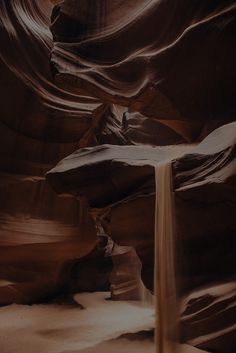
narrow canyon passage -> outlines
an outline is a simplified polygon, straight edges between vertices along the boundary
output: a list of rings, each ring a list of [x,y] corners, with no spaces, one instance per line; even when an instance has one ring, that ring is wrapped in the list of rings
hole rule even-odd
[[[236,331],[236,106],[236,0],[0,0],[0,7],[0,327],[0,353],[235,353]]]

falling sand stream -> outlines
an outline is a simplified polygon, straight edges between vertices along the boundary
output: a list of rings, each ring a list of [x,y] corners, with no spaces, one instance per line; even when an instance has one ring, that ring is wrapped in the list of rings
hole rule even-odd
[[[175,219],[172,186],[172,168],[171,159],[184,155],[192,149],[194,145],[183,145],[174,147],[169,158],[155,166],[156,197],[155,214],[155,260],[154,281],[155,303],[156,324],[155,327],[155,341],[156,353],[175,353],[180,352],[178,341],[178,325],[179,321],[178,314],[177,297],[175,271]]]
[[[156,200],[155,245],[155,261],[154,284],[155,297],[156,325],[156,331],[155,335],[156,345],[156,352],[161,353],[177,353],[177,348],[176,344],[177,340],[177,329],[178,325],[176,292],[174,256],[175,247],[174,230],[174,220],[172,196],[171,167],[171,162],[167,162],[158,165],[155,169],[156,185]]]

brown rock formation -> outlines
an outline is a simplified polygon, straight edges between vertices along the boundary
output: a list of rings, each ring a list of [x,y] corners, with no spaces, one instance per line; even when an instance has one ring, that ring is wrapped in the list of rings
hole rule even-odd
[[[69,258],[77,259],[91,251],[95,244],[95,232],[92,224],[78,225],[84,221],[79,202],[72,198],[58,197],[45,182],[45,173],[62,158],[79,146],[78,141],[90,127],[94,112],[102,106],[95,98],[83,97],[79,98],[65,90],[58,89],[53,82],[51,73],[50,58],[52,39],[49,24],[52,7],[49,1],[25,1],[3,1],[0,5],[0,34],[1,44],[0,65],[1,79],[0,88],[1,100],[0,131],[1,135],[0,144],[0,250],[1,254],[0,267],[1,278],[0,293],[0,304],[8,304],[13,302],[26,303],[37,301],[57,292],[60,269]],[[83,231],[87,232],[87,238],[83,240]]]
[[[191,1],[173,1],[145,0],[133,1],[115,0],[97,1],[95,6],[93,2],[84,0],[67,0],[53,9],[51,30],[54,38],[52,57],[57,82],[61,85],[70,86],[74,92],[86,92],[103,100],[129,106],[145,115],[159,119],[177,120],[214,121],[220,123],[232,120],[235,116],[234,82],[236,73],[234,64],[236,55],[233,39],[236,32],[235,9],[235,1]]]
[[[173,172],[173,184],[175,199],[179,264],[178,271],[180,295],[186,295],[190,289],[194,289],[215,282],[234,281],[236,271],[235,262],[235,235],[236,228],[235,215],[235,186],[236,176],[235,149],[236,123],[231,123],[216,130],[199,144],[195,146],[183,156],[173,160],[172,164]],[[115,146],[105,146],[96,147],[79,150],[63,160],[51,171],[47,175],[48,180],[57,192],[66,192],[86,196],[89,200],[92,207],[101,208],[100,214],[104,216],[103,221],[114,240],[121,245],[134,246],[143,264],[143,278],[147,286],[152,287],[153,265],[154,188],[153,166],[162,161],[173,152],[170,147],[165,147]],[[211,349],[215,344],[223,348],[226,336],[219,330],[214,339],[200,340],[199,346]],[[223,314],[218,324],[227,327],[227,319]],[[189,328],[185,328],[185,340],[192,340]],[[191,326],[191,320],[197,320],[198,314],[194,314],[185,324]],[[218,317],[220,308],[216,305],[212,309]],[[235,331],[233,326],[230,334],[235,340]],[[233,352],[231,343],[225,352]],[[213,332],[207,325],[206,330]],[[223,305],[227,305],[223,298]],[[205,332],[202,325],[200,329]]]
[[[225,352],[234,352],[235,348],[235,311],[236,287],[235,282],[228,281],[220,284],[216,284],[200,289],[189,294],[182,302],[182,317],[181,328],[183,341],[188,340],[190,344],[201,348],[207,351],[224,353]]]
[[[15,301],[24,303],[37,301],[59,291],[59,282],[64,280],[60,276],[69,261],[77,261],[95,246],[95,232],[91,237],[90,224],[80,224],[86,221],[86,208],[74,199],[63,196],[59,197],[45,184],[44,174],[60,160],[80,146],[95,145],[102,143],[127,144],[126,136],[122,133],[122,123],[124,108],[102,103],[89,95],[83,96],[72,93],[70,87],[58,88],[52,79],[50,59],[53,42],[49,27],[52,7],[49,1],[27,1],[3,1],[0,7],[1,28],[0,35],[2,45],[0,69],[1,73],[1,82],[0,86],[1,102],[0,131],[1,135],[0,146],[1,182],[0,193],[1,197],[0,214],[0,240],[1,252],[6,254],[1,265],[1,278],[13,284],[2,283],[0,304],[7,304]],[[41,246],[45,249],[50,248],[47,259],[42,259],[38,254],[41,250]],[[71,247],[77,250],[70,256],[63,253],[62,248]],[[53,251],[58,251],[58,258],[55,262],[51,258]]]
[[[48,180],[57,192],[66,192],[84,196],[89,200],[90,206],[99,208],[112,206],[112,211],[124,209],[124,214],[130,216],[128,221],[125,216],[123,222],[117,213],[114,218],[118,225],[127,222],[127,228],[135,229],[134,233],[144,228],[140,228],[139,219],[136,213],[140,208],[147,209],[141,206],[145,199],[153,198],[154,185],[153,176],[153,166],[167,158],[176,149],[182,148],[182,146],[170,147],[111,146],[105,145],[92,148],[81,149],[64,159],[53,169],[47,175]],[[182,238],[187,220],[180,215],[185,213],[183,209],[185,204],[187,214],[194,203],[200,203],[199,213],[204,203],[211,213],[220,212],[221,205],[226,210],[227,205],[219,200],[228,199],[229,208],[225,215],[229,222],[223,222],[221,228],[213,219],[212,226],[216,225],[215,230],[210,229],[210,219],[203,221],[204,215],[199,215],[196,230],[192,230],[192,235],[190,240],[199,239],[215,232],[228,226],[234,230],[235,222],[232,216],[235,194],[235,123],[231,123],[220,128],[212,133],[196,147],[183,147],[193,150],[173,162],[174,186],[177,206],[177,213],[182,212],[177,216],[179,230]],[[147,228],[152,235],[152,227],[155,222],[148,219],[149,226]],[[154,202],[150,200],[149,207],[150,217],[153,217],[152,206]],[[132,223],[131,219],[137,219],[137,226]],[[139,205],[128,208],[127,203]],[[194,220],[190,219],[189,224],[195,224]],[[128,242],[133,237],[127,236]],[[119,234],[125,234],[121,230]],[[186,239],[190,238],[186,233]],[[140,238],[146,239],[146,237],[140,236]],[[134,237],[137,239],[138,234]]]
[[[97,267],[101,261],[91,251],[95,245],[95,232],[93,223],[87,219],[87,198],[94,212],[101,213],[104,225],[117,243],[135,247],[143,265],[143,277],[147,286],[152,287],[153,260],[154,190],[153,166],[174,151],[171,147],[150,147],[199,141],[221,125],[235,120],[236,109],[234,84],[236,77],[235,63],[236,3],[232,0],[203,1],[125,0],[69,0],[3,0],[0,5],[0,38],[1,42],[0,65],[1,78],[0,151],[0,304],[36,302],[63,291],[94,289],[98,287]],[[175,193],[177,228],[182,265],[179,269],[181,294],[213,281],[231,281],[235,273],[235,122],[217,130],[185,156],[173,161],[173,185]],[[210,289],[203,293],[196,292],[186,300],[187,306],[183,319],[183,338],[210,350],[233,352],[234,326],[231,327],[232,311],[227,311],[228,304],[234,308],[234,290],[225,291],[221,298],[215,299],[215,293]],[[214,323],[209,311],[216,315],[222,328],[213,336],[201,339],[203,319],[208,323],[209,330],[215,331]],[[45,173],[67,155],[46,177],[56,191],[65,194],[56,195],[45,182]],[[195,306],[197,300],[205,309],[199,313]],[[71,155],[78,147],[84,147]],[[79,198],[79,202],[68,193]],[[188,313],[188,304],[192,311]]]

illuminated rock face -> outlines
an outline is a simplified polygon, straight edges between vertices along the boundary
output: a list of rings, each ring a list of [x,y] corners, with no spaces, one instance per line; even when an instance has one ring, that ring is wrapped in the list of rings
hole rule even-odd
[[[79,258],[91,251],[95,243],[95,233],[93,224],[79,225],[82,220],[78,201],[74,198],[58,197],[45,182],[45,173],[62,158],[71,153],[78,147],[78,141],[90,127],[92,112],[102,105],[93,98],[85,97],[80,100],[69,92],[57,88],[52,79],[50,60],[52,44],[52,36],[49,28],[52,6],[49,1],[29,1],[2,1],[0,7],[0,40],[1,44],[0,65],[1,78],[0,83],[1,104],[0,123],[0,229],[0,278],[4,280],[0,284],[0,305],[12,303],[30,303],[42,300],[59,292],[60,278],[60,271],[66,261]],[[81,240],[82,232],[87,232],[87,239]]]
[[[1,56],[1,124],[4,130],[9,129],[21,135],[50,142],[63,143],[77,143],[83,136],[82,145],[100,144],[106,142],[117,144],[127,144],[122,132],[130,142],[157,145],[178,143],[183,140],[191,141],[205,136],[223,122],[231,121],[235,116],[234,82],[235,78],[235,48],[232,44],[232,39],[235,32],[235,1],[224,2],[198,1],[177,3],[172,1],[149,0],[131,1],[97,1],[96,6],[88,1],[58,1],[40,0],[8,1],[4,0],[0,6],[1,27],[0,36],[2,45]],[[123,126],[120,118],[113,120],[111,102],[129,107],[128,119],[129,125]],[[162,131],[163,138],[155,137],[151,130],[155,128]],[[164,127],[153,120],[164,120]],[[10,100],[14,92],[14,105]],[[58,161],[62,156],[57,155],[54,159]],[[72,146],[64,155],[74,150]],[[110,139],[111,132],[117,137]]]
[[[236,335],[235,330],[235,321],[234,317],[236,304],[235,282],[230,281],[221,283],[197,290],[189,294],[183,301],[181,306],[182,314],[181,330],[183,342],[184,341],[188,340],[189,344],[199,347],[207,351],[226,352],[234,353],[235,339]]]
[[[61,4],[54,8],[51,27],[54,39],[52,55],[52,63],[55,69],[55,76],[59,83],[68,85],[76,92],[86,92],[101,99],[129,106],[147,116],[170,120],[229,121],[234,118],[236,108],[234,96],[235,67],[236,49],[232,42],[236,32],[235,9],[235,1],[194,1],[190,3],[186,1],[141,0],[137,1],[128,0],[100,0],[95,2],[83,0],[66,0]]]
[[[234,84],[236,79],[235,60],[235,1],[199,1],[125,0],[94,1],[80,0],[51,1],[47,0],[3,0],[0,5],[0,34],[1,46],[0,63],[1,79],[0,85],[1,103],[0,126],[0,185],[0,237],[0,273],[1,277],[0,304],[15,302],[29,303],[42,300],[65,290],[71,290],[64,274],[73,275],[83,258],[87,261],[95,244],[94,224],[86,219],[86,203],[64,195],[57,196],[45,182],[45,173],[80,147],[86,148],[65,160],[48,175],[48,180],[56,191],[86,196],[91,206],[100,209],[104,215],[103,222],[115,241],[121,245],[134,246],[143,264],[142,274],[147,287],[152,288],[153,258],[154,195],[153,165],[168,148],[160,149],[149,146],[163,146],[200,141],[216,128],[235,119],[236,105]],[[202,151],[173,162],[173,166],[178,235],[182,242],[186,265],[182,272],[181,283],[184,291],[217,278],[222,280],[234,273],[235,226],[235,143],[230,136],[230,131],[234,132],[235,126],[231,125]],[[75,288],[85,289],[88,284],[83,276],[83,287],[78,282]],[[222,141],[229,143],[215,151]],[[194,336],[184,328],[187,338]],[[82,163],[75,168],[74,163],[78,159]],[[68,170],[62,168],[69,161]],[[192,318],[186,318],[187,327]]]
[[[232,322],[235,308],[235,279],[236,268],[234,259],[236,245],[235,241],[236,221],[234,215],[236,211],[235,200],[236,171],[235,169],[236,123],[231,123],[216,130],[183,156],[173,160],[172,164],[174,193],[175,197],[178,252],[179,256],[178,282],[181,295],[185,296],[190,290],[194,293],[185,299],[181,329],[182,339],[194,345],[211,350],[217,347],[223,352],[233,352],[235,339],[235,329]],[[135,247],[143,265],[142,274],[145,285],[153,289],[153,266],[155,190],[154,185],[154,166],[165,159],[172,152],[169,147],[111,146],[107,145],[79,150],[59,163],[47,176],[48,180],[57,192],[80,194],[88,198],[92,206],[101,209],[100,214],[107,230],[118,245]],[[225,283],[221,292],[217,289],[216,283]],[[207,286],[203,292],[195,292],[201,286]],[[214,325],[214,316],[218,318],[217,325]],[[204,326],[203,320],[207,320],[207,326]],[[232,282],[229,289],[227,282]],[[227,303],[233,304],[229,309]],[[90,179],[84,176],[90,174]]]
[[[235,210],[235,146],[236,126],[234,122],[216,130],[212,133],[198,145],[191,147],[183,147],[189,149],[185,155],[174,160],[172,164],[176,207],[178,236],[184,246],[189,271],[195,276],[190,283],[186,282],[184,286],[190,287],[207,282],[210,277],[213,281],[219,275],[218,268],[222,269],[222,276],[235,274],[236,267],[230,262],[234,256],[234,234],[236,227],[234,214]],[[78,150],[63,160],[47,174],[48,181],[56,191],[82,195],[88,199],[91,207],[100,208],[107,228],[114,240],[121,245],[127,245],[135,247],[144,265],[147,261],[147,267],[153,268],[152,249],[153,245],[154,207],[154,188],[153,167],[173,154],[173,150],[180,149],[180,146],[168,147],[114,146],[104,145],[96,147]],[[225,267],[214,257],[215,253],[211,251],[214,246],[219,248],[221,258],[225,258]],[[202,248],[204,243],[209,243],[209,247],[204,246],[204,254]],[[226,235],[229,243],[222,240]],[[147,282],[151,285],[152,275]],[[211,243],[212,236],[216,241]],[[218,247],[221,241],[223,246]],[[195,255],[197,260],[192,261]]]

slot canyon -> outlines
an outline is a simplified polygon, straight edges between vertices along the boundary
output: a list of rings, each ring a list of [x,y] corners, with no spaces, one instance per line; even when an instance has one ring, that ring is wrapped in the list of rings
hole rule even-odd
[[[230,0],[63,0],[0,0],[0,92],[1,96],[0,133],[0,353],[119,353],[123,350],[127,353],[235,353],[236,347],[236,48],[236,0]]]

